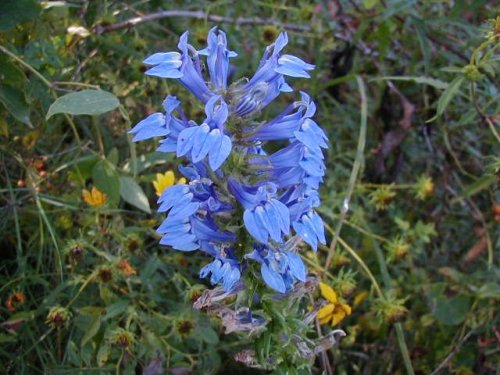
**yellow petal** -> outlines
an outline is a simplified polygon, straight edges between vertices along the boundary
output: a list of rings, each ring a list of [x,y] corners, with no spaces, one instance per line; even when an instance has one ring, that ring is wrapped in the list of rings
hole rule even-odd
[[[357,306],[367,297],[368,293],[367,291],[363,291],[361,292],[355,296],[353,304],[355,308]]]
[[[352,310],[350,306],[346,304],[341,303],[338,305],[340,309],[342,309],[345,313],[347,315],[351,315]]]
[[[175,181],[175,176],[173,172],[172,171],[168,171],[164,174],[159,174],[161,173],[156,174],[156,181],[153,181],[153,185],[155,189],[157,196],[161,196],[165,189],[173,185]]]
[[[321,295],[326,299],[333,304],[336,304],[337,302],[337,296],[334,290],[328,285],[324,283],[320,282],[320,287]]]
[[[83,199],[86,203],[91,204],[92,198],[91,199],[91,194],[88,190],[84,189],[82,191],[82,195]]]
[[[91,193],[93,202],[91,204],[95,206],[100,206],[104,204],[106,199],[106,195],[99,190],[94,186],[92,189]]]
[[[325,306],[324,306],[318,311],[317,316],[318,319],[323,319],[326,317],[331,315],[335,307],[333,304],[329,304]]]
[[[173,172],[171,171],[167,171],[164,175],[163,183],[167,186],[165,187],[171,186],[174,184],[175,180],[175,176]]]
[[[178,184],[186,184],[187,181],[185,181],[187,180],[183,177],[179,179],[177,183]]]
[[[332,318],[332,316],[330,315],[325,318],[319,320],[320,324],[328,324]]]
[[[332,315],[332,324],[331,322],[332,327],[337,325],[339,323],[344,319],[346,315],[344,311],[340,309],[337,309]]]

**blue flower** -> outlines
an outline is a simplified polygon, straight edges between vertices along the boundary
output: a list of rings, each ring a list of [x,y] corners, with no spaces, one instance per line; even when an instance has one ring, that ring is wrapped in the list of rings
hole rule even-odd
[[[220,230],[210,214],[210,212],[219,212],[221,206],[213,190],[203,184],[195,181],[188,185],[184,184],[180,184],[167,188],[159,199],[160,206],[158,212],[168,212],[167,217],[158,228],[157,232],[163,235],[160,244],[172,246],[175,249],[183,251],[191,251],[203,248],[205,243],[212,242],[233,242],[235,239],[235,235],[229,232]]]
[[[234,179],[229,177],[228,185],[230,190],[245,209],[243,217],[244,224],[249,233],[256,239],[263,243],[267,243],[269,238],[277,242],[282,242],[282,234],[288,235],[290,227],[290,215],[287,206],[275,198],[277,190],[273,183],[269,183],[256,187],[243,186]]]
[[[240,279],[241,276],[240,265],[235,256],[232,248],[228,247],[218,247],[211,245],[209,245],[203,250],[215,258],[214,260],[203,267],[200,271],[200,277],[204,278],[210,276],[210,282],[215,285],[219,283],[222,283],[224,289],[228,291],[232,289]]]
[[[287,33],[281,33],[275,42],[267,48],[255,74],[243,84],[228,84],[229,62],[237,54],[228,48],[226,34],[214,27],[209,31],[206,48],[198,51],[188,43],[188,32],[181,35],[178,45],[180,52],[155,53],[143,61],[152,67],[145,74],[176,79],[204,104],[205,119],[201,122],[188,119],[178,98],[168,95],[163,103],[164,112],[153,113],[137,124],[130,132],[135,142],[160,136],[158,151],[174,153],[188,163],[178,167],[180,172],[189,180],[189,184],[174,185],[166,190],[159,199],[159,212],[166,212],[166,217],[156,231],[162,235],[160,243],[181,251],[199,250],[212,258],[200,271],[200,278],[209,277],[212,284],[221,284],[226,292],[240,288],[245,279],[247,259],[252,259],[260,263],[262,280],[273,290],[284,293],[292,289],[296,281],[305,281],[307,271],[296,249],[296,241],[304,241],[314,249],[321,243],[326,243],[323,222],[315,209],[320,203],[318,189],[325,173],[323,150],[328,147],[326,134],[313,119],[317,107],[307,93],[301,91],[301,98],[289,106],[272,120],[258,122],[255,115],[273,101],[280,93],[293,91],[284,77],[308,78],[313,66],[294,56],[281,53],[288,42]],[[233,325],[253,327],[263,322],[244,314],[232,317]],[[210,80],[204,77],[200,56],[205,56]],[[272,147],[267,147],[267,142],[280,142]],[[276,149],[283,141],[287,141],[286,146]],[[252,252],[243,256],[250,246]]]
[[[189,153],[190,159],[194,164],[204,159],[208,154],[210,168],[215,171],[221,166],[230,154],[232,147],[232,143],[230,137],[224,134],[224,124],[228,117],[228,111],[227,104],[223,101],[221,96],[213,96],[207,103],[205,109],[207,118],[203,124],[199,126],[188,127],[181,131],[178,136],[177,147],[177,156],[181,157]]]
[[[259,245],[254,248],[252,253],[246,255],[245,257],[256,261],[261,264],[261,275],[266,284],[271,288],[281,293],[284,293],[292,289],[293,283],[297,280],[304,282],[306,278],[306,269],[300,256],[286,249],[286,245],[283,249],[272,249],[266,246]]]
[[[266,48],[264,55],[256,72],[246,85],[235,91],[238,95],[238,102],[234,110],[237,115],[244,116],[262,109],[278,96],[280,92],[290,92],[294,90],[285,82],[283,75],[294,77],[298,77],[309,78],[307,71],[314,69],[314,65],[309,64],[294,56],[290,55],[281,55],[280,53],[289,41],[286,33],[281,33],[278,37],[274,44]]]
[[[222,31],[219,30],[217,35],[217,27],[213,27],[209,32],[207,40],[208,46],[204,49],[199,51],[198,54],[207,56],[208,66],[212,83],[218,89],[225,90],[227,85],[227,81],[229,66],[229,58],[236,57],[236,53],[227,49],[227,41],[226,34]]]
[[[201,66],[198,53],[194,47],[187,43],[189,33],[186,31],[180,38],[178,45],[179,50],[183,53],[174,52],[160,53],[155,53],[144,60],[144,63],[153,67],[146,71],[145,74],[165,78],[173,78],[177,79],[194,95],[203,102],[207,102],[213,93],[207,86],[204,81],[201,71]]]

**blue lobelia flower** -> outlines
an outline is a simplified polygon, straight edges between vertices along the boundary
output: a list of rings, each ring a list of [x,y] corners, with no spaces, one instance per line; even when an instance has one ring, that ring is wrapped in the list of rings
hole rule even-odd
[[[160,137],[158,151],[175,153],[186,162],[178,168],[190,183],[170,186],[159,199],[159,212],[166,212],[166,217],[156,231],[162,235],[160,243],[181,251],[199,250],[211,258],[200,271],[200,277],[209,279],[212,284],[221,284],[226,291],[240,290],[243,282],[253,281],[251,273],[245,272],[248,262],[253,260],[260,263],[262,280],[273,290],[283,293],[291,290],[297,280],[304,281],[307,271],[297,251],[297,241],[304,241],[314,249],[326,242],[323,221],[315,210],[320,204],[318,189],[325,174],[323,150],[327,148],[327,138],[320,126],[313,119],[317,107],[307,93],[301,91],[299,100],[290,105],[272,120],[257,122],[256,115],[281,93],[293,91],[284,77],[308,78],[313,66],[294,56],[281,53],[288,42],[287,33],[281,33],[275,42],[267,48],[254,75],[249,79],[228,84],[230,59],[237,55],[228,48],[226,33],[213,27],[209,32],[206,48],[198,51],[188,43],[188,32],[181,35],[178,45],[180,52],[155,53],[144,61],[150,68],[145,74],[176,79],[204,104],[204,120],[198,122],[187,118],[178,99],[169,95],[163,103],[164,112],[153,113],[137,124],[130,132],[136,141]],[[206,57],[209,77],[205,77],[200,56]],[[278,142],[269,149],[267,143]]]
[[[207,56],[208,66],[212,83],[218,90],[225,90],[227,86],[227,80],[229,68],[229,58],[236,57],[236,53],[227,49],[227,38],[225,33],[219,30],[217,34],[217,27],[213,27],[209,32],[207,40],[208,46],[204,49],[199,51],[198,54]]]
[[[182,53],[175,52],[161,53],[155,53],[144,60],[144,63],[153,67],[146,71],[145,74],[165,78],[176,78],[194,95],[204,103],[214,94],[206,85],[201,72],[201,65],[198,53],[194,47],[187,43],[189,33],[186,31],[180,38],[178,48]]]
[[[205,109],[207,118],[203,124],[199,126],[188,127],[181,131],[178,136],[177,149],[177,156],[180,157],[189,154],[189,159],[194,163],[199,162],[208,155],[209,157],[209,165],[212,170],[217,170],[225,161],[231,152],[232,144],[230,137],[224,134],[224,124],[228,117],[228,109],[227,104],[223,101],[221,96],[213,95],[206,104]]]
[[[281,249],[273,249],[264,245],[257,245],[251,253],[246,255],[246,259],[252,259],[261,264],[261,275],[268,286],[279,292],[284,293],[292,289],[295,280],[305,281],[306,277],[306,268],[300,256],[288,250],[286,245]]]
[[[247,115],[266,106],[279,95],[280,92],[290,92],[294,90],[285,82],[283,75],[294,77],[298,77],[309,78],[308,70],[314,69],[314,65],[309,64],[294,56],[290,55],[281,55],[280,53],[289,41],[286,33],[281,33],[278,37],[274,44],[266,48],[264,55],[256,72],[249,82],[240,89],[235,91],[239,94],[239,102],[235,107],[235,113],[241,116]]]
[[[282,242],[282,234],[288,235],[290,228],[290,215],[287,206],[275,198],[277,190],[275,184],[271,183],[267,183],[256,188],[243,186],[234,179],[230,177],[228,181],[229,189],[245,209],[243,217],[244,224],[249,233],[256,239],[263,243],[267,243],[269,238],[277,242]]]
[[[241,276],[240,265],[235,256],[233,249],[227,246],[215,246],[211,244],[206,247],[204,251],[215,258],[214,260],[203,267],[200,271],[200,277],[204,278],[210,276],[210,280],[212,284],[222,283],[224,290],[231,290],[240,279]]]

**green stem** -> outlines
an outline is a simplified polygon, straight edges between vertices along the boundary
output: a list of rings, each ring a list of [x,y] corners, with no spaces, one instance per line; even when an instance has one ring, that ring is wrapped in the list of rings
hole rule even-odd
[[[343,201],[340,218],[338,220],[334,235],[329,248],[324,268],[326,271],[329,268],[333,257],[342,226],[348,211],[350,202],[364,157],[364,151],[366,143],[367,119],[367,100],[364,82],[360,76],[356,76],[357,84],[358,84],[361,101],[361,111],[360,130],[355,160],[353,165],[348,184],[347,194]]]

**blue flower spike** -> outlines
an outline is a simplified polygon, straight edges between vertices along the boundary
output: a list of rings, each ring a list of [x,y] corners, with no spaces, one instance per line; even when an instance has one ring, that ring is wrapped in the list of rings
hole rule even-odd
[[[150,114],[129,132],[134,135],[133,142],[159,137],[158,151],[174,153],[186,163],[178,168],[189,182],[168,187],[158,200],[158,211],[167,215],[156,231],[161,235],[160,243],[180,251],[202,251],[210,260],[200,271],[200,278],[208,278],[213,285],[220,285],[228,293],[240,288],[245,281],[255,282],[253,274],[247,271],[250,261],[259,264],[261,280],[275,293],[286,293],[293,290],[295,283],[306,281],[307,270],[298,252],[297,244],[303,241],[316,250],[319,244],[326,244],[323,221],[315,210],[320,204],[318,189],[326,173],[323,152],[328,146],[328,140],[322,128],[313,120],[317,107],[306,92],[300,92],[300,99],[291,104],[272,120],[256,121],[261,111],[283,92],[294,92],[284,78],[308,78],[314,66],[295,56],[282,53],[289,41],[286,33],[281,33],[273,44],[267,47],[255,74],[249,79],[230,84],[228,80],[231,61],[238,55],[228,47],[227,35],[215,26],[208,32],[207,47],[198,50],[188,43],[188,31],[181,35],[178,45],[179,51],[154,53],[143,61],[151,67],[146,71],[146,75],[177,80],[203,104],[205,116],[197,121],[188,118],[183,111],[181,101],[169,94],[163,103],[164,111]],[[266,143],[287,144],[273,153],[267,153]],[[200,57],[206,57],[207,76],[202,68],[203,63]]]

